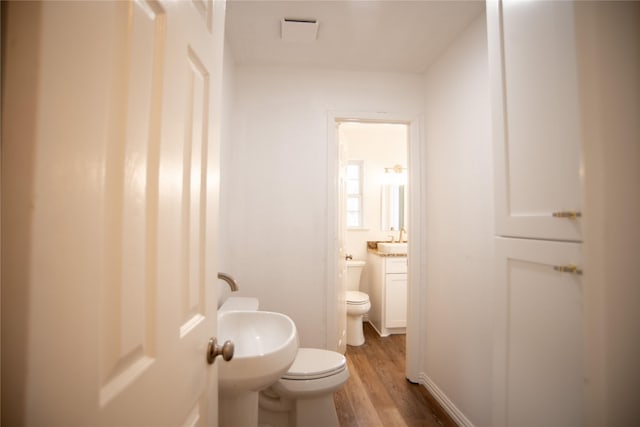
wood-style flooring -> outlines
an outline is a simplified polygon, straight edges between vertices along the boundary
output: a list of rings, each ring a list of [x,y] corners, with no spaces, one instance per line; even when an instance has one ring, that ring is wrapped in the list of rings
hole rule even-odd
[[[365,344],[357,347],[348,346],[346,354],[350,377],[344,387],[334,394],[336,408],[341,427],[407,426],[456,427],[454,422],[431,395],[424,386],[410,383],[405,377],[405,335],[394,335],[381,338],[369,323],[364,322]]]

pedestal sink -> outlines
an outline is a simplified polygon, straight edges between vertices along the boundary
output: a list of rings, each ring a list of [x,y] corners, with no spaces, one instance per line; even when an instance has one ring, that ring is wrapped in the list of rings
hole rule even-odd
[[[258,392],[276,382],[289,368],[296,357],[298,346],[298,338],[296,326],[292,319],[280,313],[261,311],[225,311],[218,314],[218,339],[220,343],[230,339],[234,344],[235,350],[232,360],[220,363],[218,372],[219,382],[219,415],[220,426],[258,426]]]

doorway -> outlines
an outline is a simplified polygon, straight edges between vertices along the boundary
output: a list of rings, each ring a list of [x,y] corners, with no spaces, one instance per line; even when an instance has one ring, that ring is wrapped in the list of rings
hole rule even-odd
[[[339,144],[344,146],[346,169],[346,202],[341,215],[346,216],[346,230],[344,238],[345,251],[352,259],[365,262],[359,290],[369,295],[372,307],[366,318],[381,335],[387,335],[386,328],[382,325],[384,316],[382,305],[388,303],[380,294],[380,286],[374,286],[374,282],[380,284],[380,278],[373,273],[375,264],[381,261],[381,257],[368,254],[368,242],[407,240],[406,230],[410,230],[407,211],[408,199],[407,161],[408,157],[408,124],[401,123],[362,122],[351,121],[340,123],[338,131]],[[406,286],[396,287],[398,292],[406,294]],[[400,294],[398,301],[406,301],[406,297]],[[404,327],[400,326],[398,333],[403,331]]]
[[[367,259],[367,241],[389,241],[392,234],[397,241],[402,226],[408,231],[409,260],[406,342],[407,377],[414,382],[418,380],[420,348],[420,280],[422,263],[418,262],[421,258],[419,239],[422,220],[420,216],[422,202],[420,181],[421,135],[422,119],[398,115],[392,116],[386,113],[369,114],[330,114],[328,124],[329,154],[328,158],[329,198],[329,217],[328,266],[327,317],[328,321],[327,336],[328,347],[340,351],[344,350],[343,311],[346,271],[345,258],[348,253],[359,259]],[[341,127],[351,130],[360,127],[373,131],[373,137],[369,135],[370,140],[375,139],[375,130],[396,130],[400,137],[403,150],[390,155],[391,145],[375,159],[372,153],[379,149],[366,150],[366,145],[358,148],[360,154],[349,156],[345,140],[340,131]],[[385,169],[389,172],[395,168],[404,173],[404,209],[395,213],[403,219],[398,222],[383,224],[382,188]],[[354,194],[350,201],[348,222],[345,208],[341,203],[346,167],[351,159],[353,171],[361,170],[364,190],[361,195]],[[344,194],[345,206],[348,195]]]

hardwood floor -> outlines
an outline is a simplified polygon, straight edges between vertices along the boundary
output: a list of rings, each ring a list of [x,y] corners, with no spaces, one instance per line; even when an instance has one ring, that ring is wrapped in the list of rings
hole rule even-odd
[[[410,383],[405,377],[405,335],[394,335],[381,338],[369,323],[364,322],[365,344],[358,347],[348,346],[346,354],[350,377],[345,386],[333,395],[341,427],[407,426],[456,427],[455,423],[422,385]]]

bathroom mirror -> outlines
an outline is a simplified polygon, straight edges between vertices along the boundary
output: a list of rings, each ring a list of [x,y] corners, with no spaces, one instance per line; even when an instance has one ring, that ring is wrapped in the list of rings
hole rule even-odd
[[[406,211],[405,207],[406,203],[405,196],[405,185],[391,184],[386,184],[382,186],[381,195],[381,230],[386,231],[395,230],[399,230],[403,227],[406,227]]]

